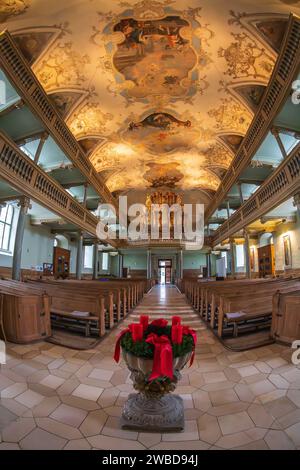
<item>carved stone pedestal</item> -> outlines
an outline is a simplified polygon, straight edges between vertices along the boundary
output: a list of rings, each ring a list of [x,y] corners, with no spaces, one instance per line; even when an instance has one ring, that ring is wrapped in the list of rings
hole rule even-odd
[[[131,394],[124,406],[121,421],[121,425],[123,429],[152,432],[181,432],[184,428],[184,414],[183,401],[181,397],[177,395],[168,394],[159,398],[149,398],[141,393],[136,394]]]
[[[159,381],[148,382],[148,378],[151,373],[153,366],[153,360],[138,357],[126,352],[122,348],[122,354],[127,366],[131,373],[130,377],[133,382],[133,386],[139,393],[129,395],[129,397],[124,406],[121,419],[121,427],[124,429],[153,432],[181,432],[184,428],[184,414],[183,401],[181,397],[172,393],[181,377],[180,372],[191,358],[191,353],[173,359],[173,379],[166,378]]]

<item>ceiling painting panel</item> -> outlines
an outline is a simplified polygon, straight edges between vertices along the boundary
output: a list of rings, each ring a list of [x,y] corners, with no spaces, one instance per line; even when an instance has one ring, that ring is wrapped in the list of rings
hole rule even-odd
[[[33,70],[93,164],[105,179],[110,190],[117,194],[130,191],[145,192],[154,188],[174,188],[187,194],[205,194],[207,199],[213,197],[243,138],[259,105],[266,86],[271,75],[290,11],[300,15],[300,3],[292,0],[268,0],[259,3],[246,0],[234,0],[227,2],[204,0],[117,0],[113,2],[102,0],[50,0],[46,14],[41,8],[41,0],[5,0],[0,3],[0,20],[2,29],[8,28],[15,36]]]

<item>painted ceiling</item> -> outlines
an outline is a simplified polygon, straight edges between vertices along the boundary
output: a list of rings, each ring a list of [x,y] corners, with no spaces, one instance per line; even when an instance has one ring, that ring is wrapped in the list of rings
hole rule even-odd
[[[154,188],[170,188],[189,193],[198,190],[205,200],[212,198],[245,134],[261,99],[273,69],[290,11],[300,14],[300,2],[293,0],[238,1],[204,0],[117,0],[110,2],[102,0],[0,0],[0,20],[15,37],[24,55],[31,65],[38,78],[97,170],[105,179],[109,189],[117,194],[134,190],[147,192]]]

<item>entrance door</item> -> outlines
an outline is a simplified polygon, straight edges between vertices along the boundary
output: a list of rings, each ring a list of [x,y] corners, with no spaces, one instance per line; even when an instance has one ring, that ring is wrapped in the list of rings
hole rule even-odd
[[[167,260],[163,259],[165,260],[159,260],[159,283],[162,284],[171,284],[172,280],[172,260]]]

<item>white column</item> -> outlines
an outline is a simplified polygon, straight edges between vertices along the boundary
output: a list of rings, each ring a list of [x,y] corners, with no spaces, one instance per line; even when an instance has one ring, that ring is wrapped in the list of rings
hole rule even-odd
[[[251,273],[250,258],[250,254],[249,237],[247,229],[244,229],[244,241],[245,239],[244,246],[245,258],[246,276],[247,278],[251,278]]]
[[[93,247],[93,279],[97,279],[98,275],[98,241],[95,241]]]
[[[119,253],[118,256],[119,265],[118,268],[118,274],[119,278],[122,278],[123,276],[123,254]]]
[[[24,234],[26,217],[28,210],[31,206],[30,205],[30,199],[26,197],[22,197],[19,202],[18,205],[20,208],[17,226],[15,240],[13,257],[12,270],[12,279],[20,281],[21,277],[21,261],[23,240]]]
[[[80,280],[82,276],[82,271],[83,251],[83,235],[81,231],[78,236],[77,247],[76,269],[76,279],[78,279]]]
[[[150,279],[152,274],[151,269],[151,251],[149,248],[147,251],[147,279]]]

